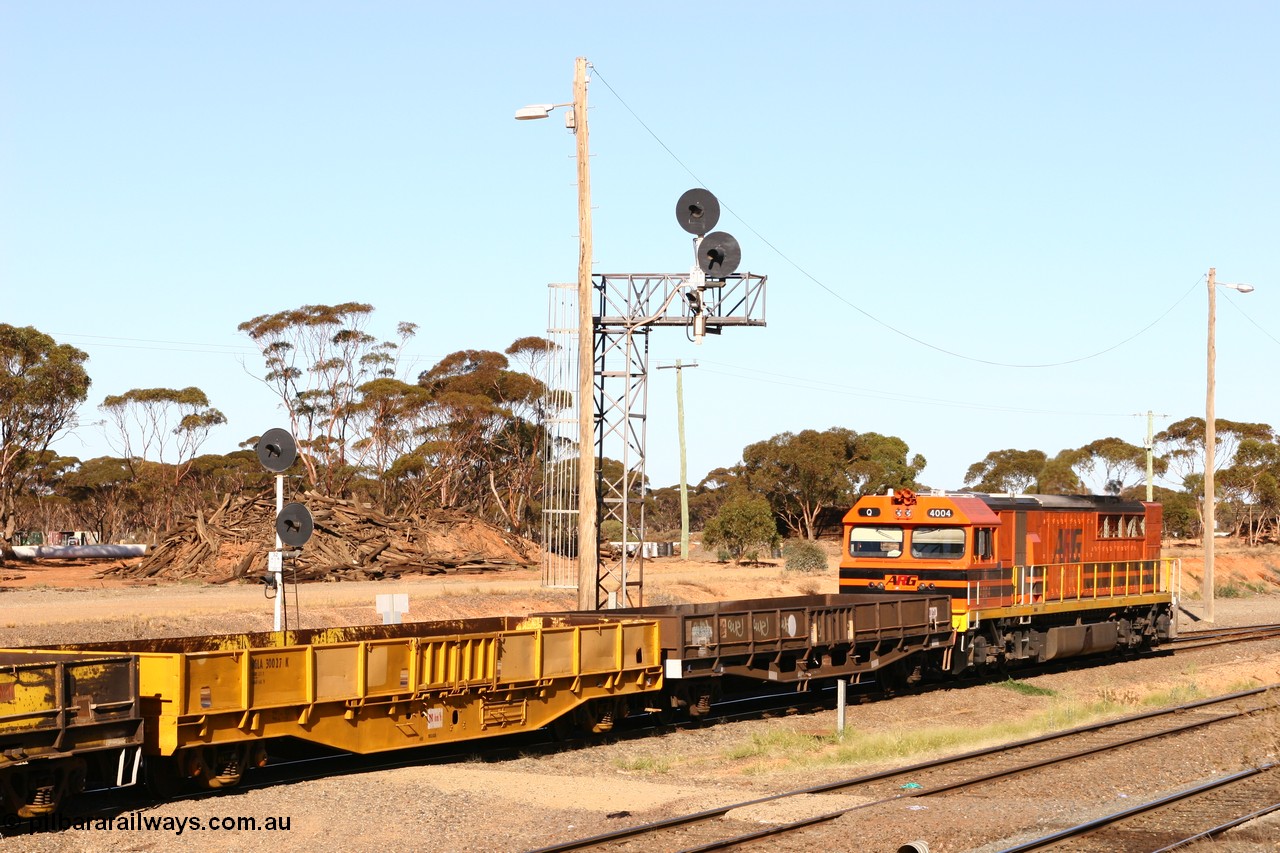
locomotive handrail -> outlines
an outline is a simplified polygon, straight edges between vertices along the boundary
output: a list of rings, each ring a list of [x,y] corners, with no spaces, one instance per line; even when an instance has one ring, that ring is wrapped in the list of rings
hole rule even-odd
[[[1181,561],[1176,558],[1162,557],[1151,560],[1077,562],[1013,566],[1003,570],[997,579],[973,580],[966,584],[966,603],[972,608],[1007,606],[1032,606],[1070,602],[1101,601],[1138,595],[1175,594]]]

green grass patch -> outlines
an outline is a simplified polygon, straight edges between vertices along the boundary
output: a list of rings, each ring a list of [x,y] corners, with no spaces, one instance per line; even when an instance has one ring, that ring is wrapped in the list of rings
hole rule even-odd
[[[1142,700],[1142,704],[1149,707],[1159,707],[1184,704],[1198,699],[1205,698],[1206,695],[1200,687],[1194,683],[1175,685],[1175,686],[1167,690],[1151,694]]]
[[[1102,688],[1098,700],[1087,702],[1064,699],[1057,692],[1010,679],[998,685],[1024,695],[1044,697],[1049,701],[1043,711],[1016,719],[999,718],[983,725],[917,727],[905,722],[891,730],[870,731],[848,730],[842,736],[805,734],[784,727],[753,736],[724,752],[724,757],[737,763],[742,774],[753,775],[777,769],[790,770],[916,761],[932,755],[964,751],[995,743],[1015,741],[1096,722],[1101,719],[1132,713],[1137,709],[1178,705],[1207,696],[1195,682],[1182,683],[1145,696],[1133,691]]]
[[[1266,581],[1251,581],[1232,579],[1226,583],[1215,587],[1215,594],[1217,598],[1232,599],[1244,598],[1256,595],[1268,594],[1273,591]]]
[[[745,742],[726,751],[725,757],[739,763],[742,773],[750,775],[777,768],[802,769],[817,767],[842,767],[890,761],[897,762],[916,760],[925,755],[968,750],[984,744],[1018,740],[1080,725],[1127,710],[1124,705],[1106,699],[1086,704],[1064,701],[1054,696],[1051,706],[1042,712],[1020,720],[998,720],[985,725],[972,726],[900,727],[890,731],[865,732],[850,730],[843,735],[815,736],[782,729],[755,735]]]
[[[775,729],[763,734],[753,734],[748,741],[731,748],[726,752],[726,757],[733,760],[799,755],[823,747],[831,742],[831,737],[803,734],[787,729]]]
[[[620,770],[627,772],[657,775],[668,774],[671,770],[671,764],[669,760],[663,757],[641,756],[642,757],[617,759],[612,763]]]
[[[1001,683],[997,686],[1011,690],[1016,693],[1029,696],[1053,696],[1057,695],[1055,691],[1026,683],[1027,682],[1016,681],[1011,678]]]

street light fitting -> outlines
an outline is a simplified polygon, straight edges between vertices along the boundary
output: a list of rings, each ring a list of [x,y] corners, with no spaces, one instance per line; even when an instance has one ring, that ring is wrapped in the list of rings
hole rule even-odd
[[[1248,293],[1253,292],[1255,288],[1251,284],[1237,283],[1217,283],[1218,286],[1235,290],[1242,293]]]
[[[514,116],[516,120],[532,120],[548,118],[551,111],[558,107],[572,106],[571,102],[562,104],[534,104],[525,106],[517,110]]]
[[[515,120],[525,120],[544,119],[548,117],[553,105],[549,104],[540,104],[538,105],[529,105],[521,108],[516,111],[515,116]]]

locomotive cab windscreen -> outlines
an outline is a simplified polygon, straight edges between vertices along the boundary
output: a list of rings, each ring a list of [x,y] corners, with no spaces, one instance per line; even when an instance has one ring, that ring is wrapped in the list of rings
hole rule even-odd
[[[849,555],[858,558],[898,558],[903,554],[904,533],[903,528],[896,526],[874,525],[855,525],[850,530],[848,549]]]

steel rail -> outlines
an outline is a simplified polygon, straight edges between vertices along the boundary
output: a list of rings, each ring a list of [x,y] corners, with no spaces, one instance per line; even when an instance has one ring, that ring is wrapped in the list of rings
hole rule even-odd
[[[1149,711],[945,757],[841,780],[778,793],[621,829],[534,849],[528,853],[565,853],[722,817],[730,811],[796,796],[826,793],[885,779],[936,768],[1153,718],[1170,715],[1261,694],[1279,685],[1271,685],[1191,702],[1170,708]],[[1260,708],[1250,708],[1139,736],[1132,739],[1086,750],[1079,754],[1036,762],[1024,768],[1015,768],[939,788],[895,796],[772,827],[767,830],[683,850],[679,853],[701,853],[745,842],[756,836],[763,837],[792,831],[839,817],[852,811],[909,797],[924,796],[1014,774],[1061,761],[1189,730],[1257,712]]]
[[[1241,816],[1229,821],[1181,840],[1152,852],[1153,853],[1168,853],[1200,840],[1211,839],[1227,831],[1272,813],[1280,809],[1280,802]]]
[[[1171,642],[1179,651],[1245,642],[1258,641],[1280,637],[1280,628],[1267,628],[1232,634],[1225,634],[1202,638],[1194,634],[1184,635]]]
[[[904,798],[929,796],[958,790],[1002,778],[1019,775],[1026,772],[1166,736],[1255,713],[1259,709],[1247,709],[1120,741],[1030,763],[936,787],[870,802],[792,822],[776,825],[765,830],[730,837],[683,849],[678,853],[707,853],[732,847],[763,837],[782,834],[800,830],[816,823],[828,821],[852,812]]]
[[[1197,785],[1154,800],[1046,835],[999,851],[999,853],[1023,853],[1044,848],[1062,841],[1076,838],[1145,813],[1177,802],[1195,797],[1224,786],[1259,775],[1277,766],[1273,763],[1248,769]]]

